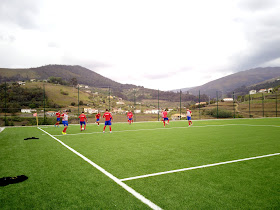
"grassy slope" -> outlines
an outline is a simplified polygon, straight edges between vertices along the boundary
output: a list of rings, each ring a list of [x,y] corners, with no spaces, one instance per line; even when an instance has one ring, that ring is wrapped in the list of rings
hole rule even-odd
[[[27,77],[31,79],[36,79],[41,77],[38,74],[38,73],[31,69],[10,69],[0,68],[0,75],[3,77],[9,77],[7,78],[11,77],[16,76],[20,74],[22,78],[23,77]]]
[[[45,85],[45,88],[46,94],[49,99],[50,100],[57,104],[65,106],[70,106],[71,102],[75,102],[77,105],[78,101],[78,90],[75,88],[67,86],[57,85],[49,83],[35,82],[31,83],[26,83],[26,86],[24,86],[28,88],[33,87],[39,87],[43,88],[43,85]],[[82,91],[80,91],[79,96],[80,101],[83,101],[85,104],[90,102],[89,98],[89,94]],[[61,89],[64,92],[66,92],[70,95],[65,95],[61,94]]]

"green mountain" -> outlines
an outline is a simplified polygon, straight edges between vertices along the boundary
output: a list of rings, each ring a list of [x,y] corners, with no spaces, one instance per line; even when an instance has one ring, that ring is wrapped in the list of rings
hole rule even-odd
[[[215,98],[216,94],[217,90],[220,97],[222,93],[224,96],[228,94],[230,95],[234,90],[243,86],[247,87],[250,86],[263,82],[267,80],[275,78],[280,76],[280,67],[267,67],[263,68],[257,68],[239,72],[218,79],[207,83],[203,85],[188,89],[189,92],[194,95],[198,95],[200,89],[200,94],[205,94],[208,96]]]
[[[0,68],[0,82],[11,81],[21,81],[33,79],[42,80],[47,79],[51,77],[60,77],[64,80],[70,82],[72,78],[76,78],[78,83],[88,85],[94,87],[103,87],[124,88],[134,88],[138,86],[133,85],[123,84],[116,82],[101,75],[95,72],[80,66],[58,65],[47,65],[40,67],[35,68],[19,69],[14,69]]]
[[[172,101],[180,101],[180,97],[184,101],[193,101],[197,102],[199,99],[198,97],[188,94],[183,94],[180,96],[180,93],[176,93],[169,91],[160,91],[146,88],[130,84],[123,84],[116,82],[101,75],[95,72],[80,66],[58,65],[48,65],[40,67],[35,68],[19,69],[14,69],[0,68],[0,83],[6,82],[25,81],[29,81],[30,79],[45,80],[51,78],[55,80],[50,80],[50,82],[56,81],[60,84],[64,84],[58,81],[65,81],[69,83],[74,79],[76,80],[78,84],[82,84],[90,86],[90,88],[106,88],[110,87],[111,94],[130,101],[141,101],[145,99],[152,99],[157,100],[159,95],[161,100]],[[200,96],[206,98],[206,94],[205,96]],[[62,78],[59,80],[56,78]]]

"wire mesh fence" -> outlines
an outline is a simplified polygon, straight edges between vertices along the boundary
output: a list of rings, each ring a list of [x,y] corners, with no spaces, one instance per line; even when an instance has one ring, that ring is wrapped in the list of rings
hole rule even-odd
[[[129,100],[124,100],[110,87],[98,87],[98,92],[90,91],[83,87],[78,86],[69,88],[65,90],[59,86],[49,86],[47,83],[32,87],[26,88],[14,83],[2,83],[0,86],[0,126],[15,126],[36,125],[36,118],[32,115],[37,112],[38,122],[39,125],[56,123],[56,112],[68,110],[70,113],[69,123],[78,123],[78,117],[83,110],[88,118],[90,123],[94,123],[97,112],[104,113],[107,108],[113,115],[113,122],[127,122],[127,112],[132,111],[134,115],[133,118],[134,122],[143,121],[162,121],[161,111],[167,109],[169,120],[186,120],[186,108],[192,110],[192,120],[232,118],[249,118],[276,117],[280,117],[280,98],[278,92],[270,93],[257,93],[252,95],[236,96],[234,92],[229,97],[224,98],[222,92],[216,91],[216,97],[206,97],[198,92],[196,97],[189,99],[186,93],[179,92],[171,99],[162,91],[154,91],[152,97],[143,97],[145,90],[137,89],[128,90]],[[56,95],[58,97],[51,97]]]

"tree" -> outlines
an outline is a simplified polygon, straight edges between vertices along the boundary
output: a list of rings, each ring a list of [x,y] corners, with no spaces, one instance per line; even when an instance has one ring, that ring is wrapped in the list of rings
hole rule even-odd
[[[77,78],[73,78],[70,80],[70,84],[73,86],[76,86],[78,83]]]

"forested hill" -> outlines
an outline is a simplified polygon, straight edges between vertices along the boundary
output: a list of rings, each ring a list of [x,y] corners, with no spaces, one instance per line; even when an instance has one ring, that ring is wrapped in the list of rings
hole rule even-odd
[[[23,69],[12,69],[0,68],[0,82],[11,81],[18,81],[34,79],[42,80],[47,79],[51,77],[59,77],[68,82],[70,82],[72,78],[76,78],[78,83],[88,85],[94,87],[103,87],[122,88],[126,89],[138,87],[137,86],[128,84],[123,84],[116,82],[88,69],[77,65],[73,66],[67,65],[47,65],[42,67]]]
[[[216,96],[216,91],[219,91],[224,93],[222,94],[227,94],[227,93],[231,94],[234,90],[243,86],[247,86],[246,87],[260,83],[270,79],[275,78],[280,76],[280,67],[266,67],[264,68],[257,68],[239,72],[230,75],[207,83],[201,86],[189,89],[188,91],[193,94],[197,95],[199,91],[199,89],[201,94],[205,94],[209,96],[214,97]]]
[[[74,84],[73,80],[74,81],[79,84],[89,85],[92,88],[104,88],[111,87],[111,93],[126,100],[133,101],[135,98],[138,102],[144,99],[158,99],[158,93],[161,100],[174,101],[179,101],[181,97],[181,99],[185,101],[189,101],[199,102],[199,97],[188,94],[184,94],[176,93],[169,91],[161,91],[150,89],[145,88],[142,86],[138,86],[130,84],[123,84],[116,82],[101,75],[95,72],[80,66],[58,65],[47,65],[42,67],[23,69],[10,69],[0,68],[0,83],[7,82],[25,81],[29,81],[30,79],[45,80],[49,79],[49,83],[50,82],[54,83],[53,80],[60,84],[67,85],[66,83],[70,84]],[[207,95],[201,95],[200,100],[207,100]]]

